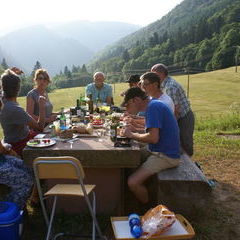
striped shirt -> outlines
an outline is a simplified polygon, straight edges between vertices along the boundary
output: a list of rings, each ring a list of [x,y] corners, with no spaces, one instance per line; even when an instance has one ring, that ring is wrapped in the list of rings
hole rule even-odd
[[[184,90],[180,84],[175,80],[172,78],[168,76],[163,80],[163,81],[161,84],[161,88],[166,91],[166,93],[170,96],[173,101],[175,106],[178,105],[179,107],[179,117],[181,118],[185,116],[191,109],[189,100],[187,98]]]

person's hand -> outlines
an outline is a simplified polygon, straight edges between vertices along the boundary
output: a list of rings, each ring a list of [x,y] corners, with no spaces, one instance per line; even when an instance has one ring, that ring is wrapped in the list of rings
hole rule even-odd
[[[16,152],[12,150],[12,146],[10,144],[6,143],[1,143],[0,141],[0,154],[5,154],[14,156],[18,156]]]
[[[132,119],[130,116],[125,116],[123,119],[124,123],[129,124],[131,123]]]
[[[39,96],[38,102],[39,104],[39,108],[41,108],[45,107],[46,99],[44,96]]]
[[[50,117],[50,121],[52,122],[56,120],[57,116],[57,114],[52,114]]]
[[[12,67],[11,70],[11,72],[12,70],[15,74],[20,75],[25,72],[23,72],[23,71],[16,67]]]
[[[180,106],[179,105],[175,105],[174,108],[174,114],[177,120],[178,119],[180,118]]]
[[[122,134],[127,137],[130,138],[132,138],[132,134],[131,127],[130,126],[126,126],[122,131]]]

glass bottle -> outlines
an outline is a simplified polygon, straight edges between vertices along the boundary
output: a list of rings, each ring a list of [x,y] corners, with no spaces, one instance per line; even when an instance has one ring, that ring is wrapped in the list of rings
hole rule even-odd
[[[61,108],[60,123],[60,129],[62,130],[66,129],[66,117],[64,113],[64,108]]]
[[[110,126],[110,138],[112,142],[115,142],[117,138],[117,131],[118,123],[114,122],[112,122]]]
[[[88,106],[89,110],[89,113],[92,114],[93,114],[93,104],[92,95],[89,95],[89,99],[88,104],[89,108]]]
[[[76,101],[76,108],[75,106],[77,116],[81,116],[81,110],[80,105],[80,101],[78,98]]]

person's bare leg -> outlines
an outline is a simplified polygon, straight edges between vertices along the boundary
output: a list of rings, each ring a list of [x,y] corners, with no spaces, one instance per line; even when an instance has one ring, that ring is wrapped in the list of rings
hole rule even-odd
[[[148,192],[147,189],[144,184],[143,184],[146,179],[152,175],[152,173],[148,171],[149,170],[143,168],[139,168],[138,170],[128,177],[128,185],[130,189],[142,203],[147,203],[149,200]]]

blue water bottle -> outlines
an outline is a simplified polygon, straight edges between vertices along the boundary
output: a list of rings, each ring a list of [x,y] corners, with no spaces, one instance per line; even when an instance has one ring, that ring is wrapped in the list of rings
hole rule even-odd
[[[140,216],[137,214],[134,213],[129,215],[128,220],[130,228],[131,235],[135,238],[139,238],[142,234],[143,231],[142,230]]]

